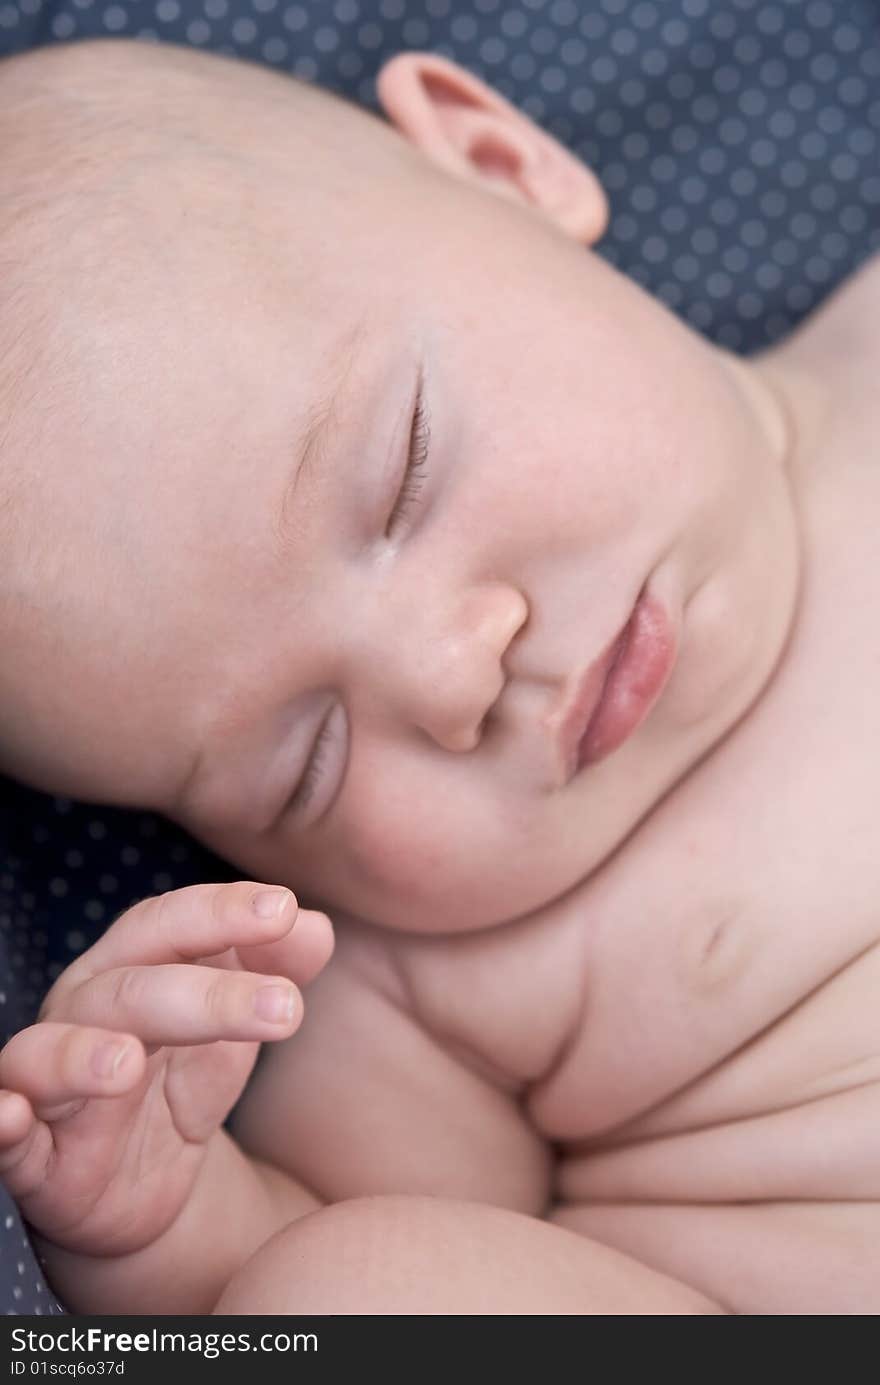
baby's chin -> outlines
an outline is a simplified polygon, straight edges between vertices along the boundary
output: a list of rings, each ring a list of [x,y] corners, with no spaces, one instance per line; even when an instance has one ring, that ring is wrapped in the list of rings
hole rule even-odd
[[[423,882],[418,890],[403,882],[398,890],[388,885],[381,891],[360,889],[353,885],[326,890],[298,887],[293,871],[285,881],[294,891],[302,907],[326,912],[332,918],[364,922],[378,928],[394,932],[424,935],[461,935],[499,927],[545,911],[590,876],[561,871],[551,879],[545,865],[542,878],[532,871],[528,892],[520,880],[512,880],[508,871],[483,872],[479,882],[447,871],[431,882]]]

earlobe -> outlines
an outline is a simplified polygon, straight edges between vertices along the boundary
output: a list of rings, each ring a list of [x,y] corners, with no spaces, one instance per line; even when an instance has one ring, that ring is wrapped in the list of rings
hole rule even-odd
[[[489,86],[452,61],[433,54],[410,52],[397,55],[384,65],[377,78],[377,91],[383,110],[398,131],[443,170],[504,197],[531,206],[576,240],[592,246],[604,232],[608,219],[608,200],[594,175],[576,157]]]

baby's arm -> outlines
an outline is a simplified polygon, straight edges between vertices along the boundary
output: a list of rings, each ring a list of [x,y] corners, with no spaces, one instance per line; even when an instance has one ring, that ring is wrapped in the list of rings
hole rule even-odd
[[[260,887],[248,882],[194,887],[143,901],[118,919],[101,939],[66,970],[46,997],[38,1023],[14,1035],[0,1055],[0,1173],[33,1230],[52,1285],[76,1312],[208,1313],[228,1280],[267,1236],[317,1203],[305,1189],[242,1154],[221,1126],[251,1071],[260,1041],[289,1036],[301,1020],[302,1004],[289,979],[307,983],[327,961],[333,944],[328,921],[321,915],[298,911],[289,891],[280,913],[266,918],[250,906]],[[288,1014],[277,1022],[258,1017],[253,1008],[254,997],[267,983],[280,985],[292,1001]],[[105,1073],[93,1064],[110,1047],[123,1050],[124,1061]]]
[[[266,1048],[232,1119],[231,1130],[244,1150],[301,1180],[326,1203],[375,1194],[420,1194],[492,1204],[541,1216],[551,1201],[552,1152],[525,1117],[516,1085],[484,1071],[478,1059],[464,1053],[422,1025],[381,935],[358,923],[351,925],[335,916],[336,942],[333,964],[309,990],[309,1022],[294,1041]]]

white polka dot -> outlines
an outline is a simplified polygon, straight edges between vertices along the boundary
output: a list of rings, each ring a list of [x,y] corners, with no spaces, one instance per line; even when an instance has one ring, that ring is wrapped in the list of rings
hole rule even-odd
[[[526,53],[518,53],[513,58],[510,66],[512,75],[518,80],[527,80],[532,77],[537,69],[537,63],[531,55]],[[592,91],[582,88],[571,94],[570,103],[575,110],[592,111],[595,100]],[[589,104],[575,104],[575,96],[584,102]]]
[[[674,181],[678,174],[678,164],[669,154],[661,154],[651,161],[650,172],[655,181],[663,183]]]
[[[718,133],[722,143],[728,146],[735,146],[742,143],[748,135],[747,125],[737,117],[726,117],[719,126]]]
[[[706,281],[706,288],[711,297],[721,299],[726,298],[732,291],[733,283],[728,274],[721,271],[716,271],[709,275]]]
[[[802,210],[795,213],[789,221],[789,228],[792,234],[799,239],[807,240],[815,234],[817,226],[816,218],[809,212]]]
[[[669,252],[668,244],[661,235],[650,235],[642,243],[642,251],[644,258],[652,265],[659,265],[667,256]]]
[[[478,28],[476,20],[472,16],[465,14],[459,14],[452,20],[450,28],[453,38],[459,42],[470,42],[477,33]]]
[[[741,93],[738,99],[738,105],[743,114],[750,117],[763,115],[767,106],[767,96],[761,89],[750,87]]]
[[[645,109],[645,119],[647,127],[654,132],[667,129],[672,124],[673,116],[671,108],[664,102],[652,101]]]
[[[278,36],[274,36],[267,39],[261,50],[266,61],[271,64],[280,65],[286,61],[289,51],[288,44]]]
[[[716,225],[727,226],[734,224],[738,214],[738,209],[733,199],[726,197],[715,199],[709,210],[709,214]]]
[[[636,161],[645,157],[649,151],[649,143],[645,135],[639,131],[629,133],[623,140],[621,147],[625,158],[631,161]]]
[[[630,197],[630,201],[635,210],[641,213],[649,212],[654,210],[658,201],[658,192],[648,184],[640,184],[633,188]]]
[[[579,13],[579,6],[572,0],[555,0],[550,9],[550,17],[553,22],[561,27],[573,24],[577,21]],[[501,0],[492,0],[492,7],[496,9]]]
[[[657,287],[657,295],[670,307],[675,308],[679,306],[683,300],[684,295],[680,285],[672,281],[664,281]]]
[[[519,38],[524,34],[528,26],[528,22],[524,14],[518,11],[511,10],[502,15],[499,26],[503,34],[510,38]]]
[[[614,228],[616,236],[619,240],[630,241],[636,237],[639,229],[638,224],[634,218],[624,212],[614,220]]]
[[[742,83],[742,72],[733,65],[728,64],[717,69],[712,76],[713,85],[718,93],[726,95],[739,89]]]
[[[560,91],[565,87],[567,79],[562,69],[557,66],[553,66],[542,70],[539,79],[542,89],[551,93]]]
[[[781,183],[787,188],[797,188],[803,186],[807,182],[809,175],[807,167],[803,161],[796,159],[784,161],[781,167],[779,175]]]
[[[596,129],[608,139],[615,139],[624,127],[624,116],[612,107],[608,107],[596,115]],[[624,168],[621,162],[620,168]]]
[[[679,153],[688,153],[697,145],[699,138],[694,127],[689,125],[677,125],[670,134],[670,142]]]
[[[841,226],[848,234],[856,236],[863,232],[868,222],[867,214],[862,206],[850,205],[841,209],[839,216],[839,222]]]
[[[684,179],[681,184],[680,193],[682,200],[691,205],[697,205],[703,201],[707,193],[707,186],[703,179],[692,175]]]
[[[868,85],[861,79],[851,75],[850,78],[844,78],[837,88],[837,95],[845,105],[861,105],[868,95]]]
[[[701,299],[689,304],[686,314],[689,321],[700,330],[706,330],[712,325],[714,314],[710,304]]]
[[[679,279],[685,282],[692,282],[698,277],[700,269],[699,262],[696,257],[690,254],[686,254],[678,257],[674,263],[673,268],[676,275]]]
[[[727,346],[734,350],[738,350],[742,347],[743,339],[743,334],[741,329],[738,324],[732,323],[723,323],[718,330],[718,340],[722,345]]]
[[[733,274],[742,274],[748,266],[749,258],[741,246],[735,245],[726,249],[722,256],[722,262],[726,270]]]
[[[696,84],[693,75],[687,72],[681,71],[671,73],[667,83],[669,95],[677,101],[684,101],[689,99],[693,94]]]
[[[701,152],[698,162],[701,171],[709,175],[716,175],[724,169],[727,163],[727,157],[721,149],[716,147],[711,147]]]
[[[782,283],[782,274],[777,266],[768,262],[764,262],[758,266],[755,272],[755,279],[759,286],[768,291],[776,289]]]
[[[559,55],[561,62],[568,66],[578,66],[585,61],[588,51],[586,46],[581,39],[568,37],[564,40],[559,49]]]
[[[612,33],[610,45],[614,52],[620,56],[628,56],[634,52],[638,45],[638,40],[635,34],[629,29],[619,28]]]
[[[285,27],[294,32],[298,32],[305,28],[308,22],[308,16],[304,8],[300,5],[292,5],[286,7],[282,15],[282,21]]]
[[[662,49],[656,48],[650,50],[644,54],[641,63],[642,70],[647,74],[654,77],[662,75],[668,70],[669,60],[666,53]]]
[[[604,84],[611,82],[618,76],[618,66],[610,56],[603,56],[596,59],[591,65],[591,75],[595,81]]]
[[[831,159],[829,170],[835,180],[839,182],[850,181],[858,176],[860,171],[857,159],[851,154],[844,152],[836,155]]]
[[[785,17],[778,5],[765,5],[757,12],[755,21],[757,27],[763,34],[778,34],[785,22]]]
[[[654,3],[650,3],[646,0],[642,0],[635,4],[629,17],[631,22],[639,29],[646,30],[656,26],[659,18],[657,7]]]
[[[810,50],[811,46],[810,36],[804,30],[792,29],[783,35],[781,42],[783,50],[788,57],[796,60],[804,58]]]
[[[628,172],[624,165],[618,162],[613,162],[602,167],[600,171],[600,179],[607,190],[616,190],[625,186],[628,180]]]
[[[702,255],[714,254],[718,246],[718,235],[711,227],[697,227],[691,237],[691,245],[694,251]]]
[[[807,260],[804,269],[807,278],[814,283],[823,284],[832,277],[832,265],[822,256],[813,256]]]
[[[731,173],[729,182],[731,190],[738,196],[744,198],[751,196],[757,186],[758,180],[753,170],[747,167],[741,167],[736,169]]]

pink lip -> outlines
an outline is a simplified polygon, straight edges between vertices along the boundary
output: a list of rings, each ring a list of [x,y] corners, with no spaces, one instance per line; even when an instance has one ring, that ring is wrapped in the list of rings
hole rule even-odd
[[[665,610],[658,600],[643,589],[626,624],[599,657],[574,680],[574,691],[566,695],[562,713],[547,720],[555,734],[561,781],[564,786],[583,765],[596,763],[616,750],[647,717],[668,680],[676,659],[676,642],[672,625]]]

